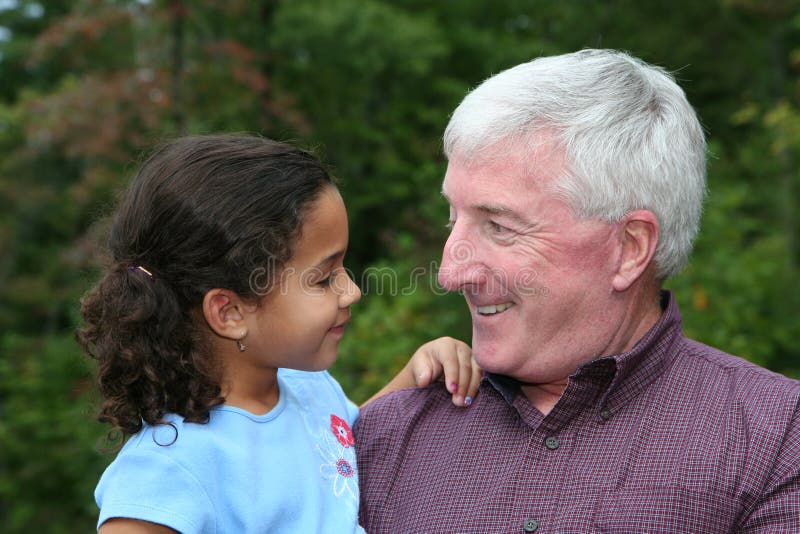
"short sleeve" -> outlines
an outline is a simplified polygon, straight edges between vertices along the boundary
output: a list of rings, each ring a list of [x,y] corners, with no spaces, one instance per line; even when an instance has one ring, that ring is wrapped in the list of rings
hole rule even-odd
[[[347,398],[341,386],[338,381],[326,371],[324,373],[329,382],[332,386],[336,394],[341,400],[345,409],[346,417],[348,424],[352,427],[359,413],[359,408],[357,405]]]
[[[110,518],[119,517],[143,520],[165,525],[182,533],[215,532],[214,506],[197,480],[191,473],[167,455],[152,451],[122,450],[103,474],[95,490],[95,499],[100,511],[97,528]]]

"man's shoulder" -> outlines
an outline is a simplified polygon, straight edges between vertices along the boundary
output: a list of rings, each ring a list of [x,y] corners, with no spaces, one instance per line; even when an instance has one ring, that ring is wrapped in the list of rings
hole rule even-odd
[[[450,400],[450,395],[440,383],[436,383],[424,388],[411,388],[395,391],[380,397],[363,406],[359,414],[359,419],[383,419],[389,417],[393,420],[401,420],[414,419],[422,413],[434,413],[439,410],[446,409]]]
[[[719,373],[746,375],[754,379],[761,379],[783,385],[790,388],[800,388],[800,381],[789,378],[779,373],[772,371],[742,357],[730,354],[716,348],[688,338],[684,338],[679,355],[684,358],[683,362],[693,362],[697,364],[707,366],[711,373],[715,367]]]
[[[694,376],[705,390],[724,389],[732,395],[744,401],[750,400],[757,401],[766,397],[772,399],[780,399],[784,402],[797,406],[800,402],[800,381],[785,376],[779,373],[772,371],[741,357],[727,353],[721,350],[691,339],[684,338],[676,354],[676,359],[670,369],[670,374],[682,376]]]
[[[378,440],[382,442],[402,440],[414,435],[426,435],[429,430],[440,429],[449,426],[472,409],[454,406],[451,401],[451,395],[440,382],[424,388],[413,388],[396,391],[374,400],[361,408],[353,429],[358,443],[362,444],[368,441]]]

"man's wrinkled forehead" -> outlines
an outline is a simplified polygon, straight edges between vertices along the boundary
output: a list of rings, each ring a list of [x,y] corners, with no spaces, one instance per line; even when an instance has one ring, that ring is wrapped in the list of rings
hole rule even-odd
[[[456,147],[450,155],[449,164],[460,166],[468,172],[489,168],[504,169],[506,173],[512,168],[515,175],[532,185],[545,188],[551,185],[563,175],[566,169],[566,150],[545,133],[515,138],[508,138],[484,147],[467,152]],[[446,174],[441,190],[446,194]]]

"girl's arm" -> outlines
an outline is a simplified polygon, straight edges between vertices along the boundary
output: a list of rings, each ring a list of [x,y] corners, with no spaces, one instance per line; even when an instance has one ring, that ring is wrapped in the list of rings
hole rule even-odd
[[[482,372],[473,359],[470,347],[461,341],[448,337],[442,337],[424,344],[416,351],[403,369],[384,387],[363,404],[366,404],[377,398],[393,391],[414,387],[426,387],[435,380],[443,378],[445,386],[452,394],[452,402],[458,406],[469,406],[477,392]]]
[[[163,525],[147,521],[124,518],[110,518],[101,525],[98,534],[176,534],[177,531]]]

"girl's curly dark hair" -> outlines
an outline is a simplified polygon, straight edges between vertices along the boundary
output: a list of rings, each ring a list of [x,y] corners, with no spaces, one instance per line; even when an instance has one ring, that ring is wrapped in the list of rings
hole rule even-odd
[[[305,213],[324,188],[333,186],[332,178],[317,159],[300,148],[255,136],[221,135],[180,138],[161,147],[145,162],[133,180],[114,218],[109,244],[113,263],[95,287],[82,298],[82,314],[86,325],[75,334],[87,354],[99,362],[98,379],[103,401],[98,420],[112,424],[110,435],[130,436],[142,429],[142,421],[157,425],[166,413],[177,413],[192,422],[207,422],[211,408],[222,403],[219,366],[207,345],[208,330],[201,311],[204,294],[214,288],[227,288],[255,302],[269,290],[279,270],[289,259]]]

